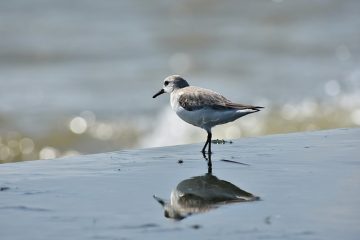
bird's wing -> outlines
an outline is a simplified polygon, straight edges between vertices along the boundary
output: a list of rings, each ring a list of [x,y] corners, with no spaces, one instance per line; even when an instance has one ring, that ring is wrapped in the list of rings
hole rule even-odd
[[[223,96],[215,92],[210,90],[197,87],[191,87],[193,86],[184,88],[178,90],[182,92],[179,92],[179,102],[180,106],[189,111],[197,110],[202,108],[223,109],[236,109],[243,110],[247,109],[258,110],[262,107],[234,103],[227,99]]]

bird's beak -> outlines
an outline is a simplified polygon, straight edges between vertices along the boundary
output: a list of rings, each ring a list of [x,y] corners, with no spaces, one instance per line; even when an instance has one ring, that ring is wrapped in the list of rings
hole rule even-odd
[[[165,205],[165,200],[162,199],[154,195],[153,194],[153,198],[164,207]]]
[[[154,95],[153,98],[155,98],[160,95],[164,93],[165,93],[164,89],[162,89]]]

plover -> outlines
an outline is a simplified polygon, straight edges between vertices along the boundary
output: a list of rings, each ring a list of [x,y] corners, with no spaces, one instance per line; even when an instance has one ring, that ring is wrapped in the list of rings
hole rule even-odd
[[[207,145],[209,155],[211,152],[212,127],[234,121],[235,120],[243,116],[260,111],[263,107],[234,103],[223,96],[211,90],[206,89],[189,85],[187,81],[178,75],[172,75],[165,78],[162,89],[152,97],[155,98],[164,93],[170,93],[170,103],[172,108],[181,119],[188,123],[201,128],[207,132],[207,139],[205,144],[201,151],[204,155]]]

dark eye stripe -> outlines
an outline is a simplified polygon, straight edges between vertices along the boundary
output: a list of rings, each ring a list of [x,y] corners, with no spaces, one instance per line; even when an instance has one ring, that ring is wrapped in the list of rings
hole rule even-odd
[[[166,87],[169,83],[169,81],[165,81],[164,84]]]

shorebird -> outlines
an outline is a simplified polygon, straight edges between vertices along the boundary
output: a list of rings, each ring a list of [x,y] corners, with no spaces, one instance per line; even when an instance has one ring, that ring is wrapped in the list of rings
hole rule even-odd
[[[235,120],[246,115],[260,111],[263,107],[234,103],[223,96],[211,90],[206,89],[189,85],[187,81],[178,75],[172,75],[165,78],[162,89],[153,96],[153,99],[164,93],[170,93],[170,103],[172,108],[181,119],[188,123],[201,128],[207,132],[207,139],[205,144],[201,151],[204,155],[207,145],[208,147],[208,153],[211,154],[212,127],[234,121]]]

